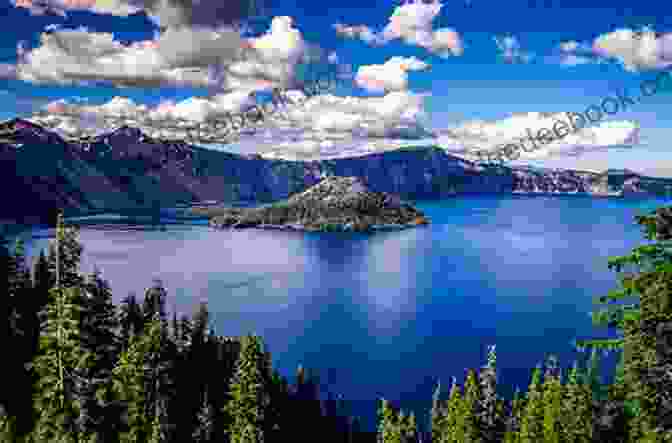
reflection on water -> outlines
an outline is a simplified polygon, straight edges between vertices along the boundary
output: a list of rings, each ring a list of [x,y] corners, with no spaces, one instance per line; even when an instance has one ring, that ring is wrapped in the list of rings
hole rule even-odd
[[[116,302],[133,291],[140,294],[157,278],[162,279],[169,292],[168,307],[176,306],[179,313],[190,313],[199,301],[207,301],[217,333],[230,336],[252,332],[263,335],[281,372],[293,376],[298,362],[318,370],[329,389],[351,399],[354,412],[363,416],[372,428],[376,410],[375,399],[382,395],[422,413],[431,405],[432,388],[438,379],[463,378],[466,367],[478,367],[485,363],[486,345],[497,343],[503,394],[529,382],[529,370],[553,350],[567,366],[577,357],[569,344],[573,338],[602,334],[593,328],[587,314],[593,307],[593,297],[614,288],[616,278],[607,268],[608,257],[623,254],[642,241],[641,229],[632,222],[635,214],[655,208],[660,202],[580,198],[511,196],[456,198],[440,202],[418,204],[434,222],[430,226],[398,232],[382,232],[374,235],[351,233],[309,233],[251,230],[236,231],[211,229],[204,220],[170,224],[166,218],[163,232],[154,226],[109,228],[110,217],[82,227],[81,240],[84,246],[82,269],[88,273],[96,264],[111,284]],[[46,245],[46,238],[35,238],[26,245],[30,256]]]

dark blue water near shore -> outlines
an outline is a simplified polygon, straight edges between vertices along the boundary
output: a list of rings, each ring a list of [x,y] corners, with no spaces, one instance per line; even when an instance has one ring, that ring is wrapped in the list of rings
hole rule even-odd
[[[615,275],[607,269],[607,258],[625,253],[644,240],[632,217],[666,203],[660,200],[635,201],[581,197],[482,196],[418,203],[434,222],[429,227],[371,235],[338,233],[318,234],[272,231],[216,231],[199,222],[166,225],[166,229],[100,229],[101,220],[82,228],[83,270],[89,272],[95,263],[111,283],[117,302],[133,290],[140,295],[156,276],[162,279],[169,292],[168,306],[188,314],[200,300],[207,300],[217,334],[234,335],[255,332],[264,338],[281,373],[293,376],[298,364],[318,370],[325,388],[348,398],[353,412],[365,418],[366,427],[373,427],[376,408],[375,399],[384,396],[422,414],[419,421],[426,421],[434,384],[439,377],[446,387],[452,375],[462,381],[466,368],[485,364],[486,345],[496,343],[502,393],[509,395],[514,386],[526,387],[530,369],[552,351],[565,367],[579,356],[569,343],[576,337],[604,336],[606,332],[593,328],[588,315],[595,297],[615,287]],[[30,255],[46,245],[46,238],[35,238],[27,244]],[[39,228],[23,234],[40,237]]]

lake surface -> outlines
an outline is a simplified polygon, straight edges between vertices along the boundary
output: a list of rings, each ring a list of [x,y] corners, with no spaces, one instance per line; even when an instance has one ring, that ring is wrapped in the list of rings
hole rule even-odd
[[[345,395],[353,412],[362,417],[366,426],[373,428],[377,398],[383,396],[421,414],[418,421],[425,422],[437,378],[447,388],[452,375],[462,382],[466,368],[485,365],[486,346],[496,342],[501,393],[509,395],[516,384],[525,390],[531,369],[549,353],[559,356],[563,368],[582,356],[570,344],[575,337],[607,336],[607,332],[593,327],[589,316],[594,298],[616,287],[616,275],[607,268],[608,257],[624,254],[645,240],[633,217],[671,201],[607,199],[578,196],[471,196],[416,204],[433,220],[430,226],[398,232],[384,232],[373,235],[340,233],[323,234],[257,230],[217,231],[207,226],[204,220],[165,225],[166,229],[101,229],[106,217],[100,217],[80,231],[84,248],[82,270],[89,273],[95,263],[110,282],[116,303],[133,291],[140,296],[156,277],[162,280],[168,291],[168,309],[190,314],[199,300],[207,301],[215,330],[222,335],[261,334],[282,374],[293,377],[299,363],[319,371],[325,389]],[[23,233],[30,256],[46,246],[50,232],[36,227]]]

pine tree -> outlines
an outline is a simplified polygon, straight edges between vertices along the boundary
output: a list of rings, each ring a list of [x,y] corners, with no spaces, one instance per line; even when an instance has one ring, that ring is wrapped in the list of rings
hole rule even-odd
[[[498,413],[497,408],[498,401],[497,390],[496,353],[494,344],[488,348],[488,360],[486,366],[482,368],[479,374],[480,399],[477,405],[477,421],[481,439],[484,443],[497,442],[501,442],[504,431],[504,417]]]
[[[418,430],[415,415],[412,411],[410,414],[404,417],[400,417],[401,435],[401,439],[402,443],[415,443],[417,440]]]
[[[193,327],[191,321],[188,316],[184,315],[179,319],[179,324],[180,336],[181,342],[185,348],[189,348],[191,345],[191,339],[192,331]]]
[[[150,424],[145,414],[147,397],[143,359],[144,350],[149,346],[147,338],[140,336],[131,336],[128,348],[123,351],[113,371],[115,393],[125,404],[127,408],[127,430],[120,435],[120,443],[131,443],[144,440],[148,437]]]
[[[377,438],[378,443],[402,443],[402,434],[398,415],[390,403],[385,399],[381,399],[381,404],[378,412],[379,420]]]
[[[129,347],[122,353],[118,363],[113,372],[113,386],[119,398],[127,404],[128,428],[121,434],[120,443],[144,441],[148,438],[170,439],[173,431],[168,421],[169,415],[166,404],[166,400],[172,393],[173,386],[171,362],[165,357],[168,353],[166,340],[163,336],[160,319],[158,313],[147,325],[147,330],[144,334],[132,337]]]
[[[586,384],[582,383],[582,376],[579,370],[578,362],[575,362],[568,375],[567,381],[561,407],[561,417],[560,424],[562,439],[564,441],[580,443],[587,443],[592,441],[593,431],[592,400],[590,390]]]
[[[524,401],[521,397],[520,390],[516,386],[511,403],[510,414],[506,421],[506,433],[504,439],[506,443],[518,443],[520,440],[520,431]]]
[[[108,282],[101,277],[100,271],[96,268],[84,284],[85,295],[82,302],[80,334],[80,348],[82,355],[79,367],[72,373],[76,377],[75,396],[80,407],[80,414],[77,421],[80,434],[88,438],[97,433],[97,442],[111,440],[110,432],[116,425],[103,420],[110,415],[104,411],[104,407],[97,398],[97,394],[110,388],[112,372],[121,348],[120,340],[117,334],[119,324],[116,307],[112,301],[112,294]]]
[[[56,228],[56,236],[57,240],[50,242],[48,258],[47,259],[51,275],[58,276],[62,288],[77,287],[82,285],[83,279],[79,272],[79,267],[83,248],[79,240],[79,229],[74,226],[65,225],[62,212],[58,214]],[[57,247],[59,252],[57,257]]]
[[[625,399],[627,387],[626,388],[625,369],[625,353],[621,350],[619,360],[615,369],[614,377],[614,381],[610,388],[610,397],[616,399]]]
[[[466,432],[466,426],[464,412],[462,393],[461,387],[457,383],[455,378],[453,377],[447,408],[447,413],[446,418],[443,422],[442,430],[441,434],[442,438],[441,442],[459,443],[464,441]]]
[[[39,417],[34,433],[36,441],[51,441],[68,442],[75,441],[76,430],[74,424],[79,412],[73,400],[74,382],[71,374],[76,368],[80,359],[79,340],[79,301],[81,289],[76,287],[69,288],[54,288],[51,292],[51,299],[46,309],[46,317],[42,327],[39,353],[34,362],[34,367],[38,380],[35,401]]]
[[[0,234],[0,343],[14,344],[11,328],[11,319],[12,303],[10,299],[9,283],[10,281],[10,272],[12,265],[12,260],[10,252],[7,246],[7,241],[4,235]],[[5,423],[7,424],[14,412],[13,395],[8,389],[0,389],[0,405],[6,415]],[[2,380],[8,380],[12,374],[5,365],[0,365],[0,375]]]
[[[261,338],[249,335],[243,338],[240,356],[236,365],[235,374],[231,384],[231,399],[225,407],[225,411],[230,418],[230,424],[227,429],[231,443],[262,443],[266,441],[265,429],[266,425],[266,417],[270,400],[268,390],[268,369],[265,363],[266,359],[263,352]]]
[[[543,431],[545,443],[561,443],[561,426],[560,422],[562,415],[562,410],[561,410],[563,394],[563,387],[556,357],[550,357],[547,366],[542,389],[543,393]]]
[[[481,441],[479,425],[476,414],[478,406],[481,401],[481,394],[476,375],[474,370],[470,369],[468,372],[465,382],[463,407],[463,418],[465,426],[465,442],[472,443],[480,443]]]
[[[441,396],[441,383],[439,381],[432,397],[432,405],[430,419],[432,442],[435,443],[441,442],[443,437],[443,423],[445,419],[444,409],[442,408],[440,396]]]
[[[320,424],[322,420],[322,412],[318,389],[318,384],[313,376],[307,373],[301,365],[297,368],[296,385],[291,395],[293,404],[297,405],[292,408],[292,415],[289,421],[291,432],[294,436],[299,432],[305,432],[307,436],[320,435]]]
[[[151,322],[155,314],[158,314],[163,330],[167,332],[167,319],[166,306],[167,292],[160,279],[154,279],[152,286],[146,290],[144,298],[142,311],[145,324]]]
[[[672,346],[669,342],[670,329],[669,324],[672,320],[672,225],[672,207],[662,207],[648,215],[636,216],[636,220],[644,229],[646,238],[650,243],[637,247],[628,255],[609,259],[609,268],[619,273],[620,287],[598,300],[608,307],[592,314],[595,323],[616,328],[623,333],[622,338],[605,340],[585,340],[579,345],[597,348],[615,349],[624,348],[624,381],[627,386],[626,401],[628,409],[637,411],[630,419],[629,441],[636,441],[655,431],[656,426],[661,426],[660,430],[672,435],[672,403],[668,394],[672,389]],[[635,303],[625,303],[633,299]]]
[[[178,319],[177,312],[174,305],[173,307],[173,314],[171,322],[171,337],[174,342],[180,347],[181,337],[180,329],[180,325]]]
[[[49,268],[49,263],[43,249],[41,249],[39,256],[35,259],[32,276],[33,280],[33,285],[37,294],[45,294],[43,298],[44,300],[44,305],[46,305],[48,297],[47,296],[48,292],[55,284],[55,275],[52,275]]]
[[[544,437],[543,430],[543,400],[541,388],[541,368],[537,367],[533,372],[531,382],[528,389],[526,404],[522,416],[520,431],[520,439],[521,443],[537,443],[543,441]]]
[[[601,382],[601,372],[599,355],[597,348],[593,348],[591,352],[590,359],[584,382],[589,386],[594,401],[596,402],[604,399],[603,386]]]
[[[192,435],[193,441],[196,443],[209,443],[213,441],[212,439],[214,434],[214,411],[208,399],[207,391],[206,391],[202,405],[197,417],[198,419],[198,424]]]
[[[136,336],[142,333],[144,321],[141,308],[134,294],[130,294],[122,300],[119,316],[120,328],[120,339],[125,349],[128,345],[131,337]]]
[[[189,324],[194,326],[182,330],[189,335],[188,340],[189,346],[179,345],[184,352],[180,359],[178,388],[180,392],[179,407],[184,412],[181,423],[183,427],[188,427],[192,434],[199,424],[198,415],[203,403],[203,398],[208,387],[209,376],[193,377],[194,368],[208,368],[212,365],[210,352],[212,348],[208,340],[209,315],[206,303],[200,303]],[[222,373],[217,373],[216,377],[221,377]]]
[[[280,375],[278,371],[274,370],[271,378],[271,382],[269,386],[270,401],[268,415],[268,423],[269,433],[273,436],[275,440],[282,436],[286,436],[290,439],[289,429],[287,429],[287,424],[290,417],[287,411],[290,406],[290,394],[288,381]],[[335,408],[338,409],[338,403]]]
[[[15,242],[14,250],[10,265],[9,288],[10,296],[18,300],[15,306],[21,306],[22,298],[23,297],[29,298],[28,292],[30,292],[32,288],[32,283],[30,275],[30,271],[27,265],[25,253],[25,244],[21,238],[17,238]],[[17,312],[17,314],[21,314],[21,312]]]
[[[6,411],[0,411],[0,441],[7,442],[13,442],[18,440],[18,436],[16,435],[15,424],[15,417],[7,415]]]
[[[9,262],[8,288],[10,320],[10,340],[13,358],[5,363],[8,373],[7,379],[12,380],[13,406],[14,417],[10,422],[17,437],[27,434],[32,427],[32,387],[33,381],[29,371],[29,367],[37,352],[39,329],[38,308],[33,297],[33,291],[32,282],[26,260],[24,243],[20,237],[15,242],[14,250]]]

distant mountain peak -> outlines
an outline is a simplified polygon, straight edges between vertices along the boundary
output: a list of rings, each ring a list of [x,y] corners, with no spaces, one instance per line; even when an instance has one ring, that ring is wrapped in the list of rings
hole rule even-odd
[[[55,132],[29,120],[20,118],[13,118],[0,123],[0,136],[12,138],[15,143],[26,142],[33,142],[62,144],[64,139]]]
[[[26,129],[48,131],[43,127],[26,119],[18,118],[13,118],[0,123],[0,129],[4,131],[11,130],[21,130]]]

